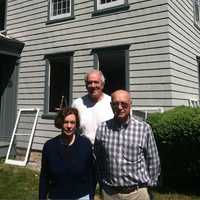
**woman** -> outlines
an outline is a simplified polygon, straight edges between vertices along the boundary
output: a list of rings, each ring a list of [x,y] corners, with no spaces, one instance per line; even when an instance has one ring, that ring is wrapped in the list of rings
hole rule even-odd
[[[80,124],[80,121],[77,109],[68,107],[64,109],[59,112],[55,120],[55,126],[62,130],[60,135],[48,141],[44,144],[42,155],[42,163],[40,176],[39,191],[39,199],[81,199],[88,200],[93,198],[94,189],[95,189],[93,178],[92,144],[90,142],[86,137],[82,136],[78,133]]]

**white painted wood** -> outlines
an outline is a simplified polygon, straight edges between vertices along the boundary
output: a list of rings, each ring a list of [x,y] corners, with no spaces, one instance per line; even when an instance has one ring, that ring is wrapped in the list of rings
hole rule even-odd
[[[8,150],[6,157],[5,163],[10,164],[16,165],[25,166],[28,160],[28,158],[32,142],[33,138],[33,133],[34,135],[36,125],[39,112],[39,110],[38,108],[34,108],[32,109],[20,109],[19,111],[15,125],[12,136]],[[27,142],[28,144],[25,155],[24,160],[17,160],[17,158],[15,159],[11,159],[10,156],[11,152],[11,148],[12,148],[14,144],[15,146],[14,142],[14,138],[19,135],[20,136],[25,134],[19,134],[17,133],[18,127],[18,123],[19,123],[21,119],[20,118],[22,113],[27,111],[35,113],[35,117],[32,126],[31,133],[27,135],[29,135],[30,136]]]

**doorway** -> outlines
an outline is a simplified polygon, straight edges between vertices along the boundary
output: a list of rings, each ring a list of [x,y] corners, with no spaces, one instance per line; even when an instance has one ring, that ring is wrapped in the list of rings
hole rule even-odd
[[[17,82],[16,73],[16,57],[5,55],[0,54],[0,140],[8,139],[11,137],[16,117],[16,80]]]

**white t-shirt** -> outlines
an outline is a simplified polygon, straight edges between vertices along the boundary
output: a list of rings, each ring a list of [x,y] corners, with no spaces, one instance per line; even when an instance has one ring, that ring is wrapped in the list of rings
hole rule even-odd
[[[82,97],[77,99],[73,102],[72,107],[74,107],[78,109],[80,117],[80,127],[82,130],[84,135],[85,135],[90,139],[92,143],[94,143],[97,126],[101,124],[101,123],[110,119],[114,117],[112,109],[110,105],[111,99],[111,97],[105,94],[103,94],[103,98],[99,101],[96,103],[92,102],[89,98],[88,95],[86,95]]]

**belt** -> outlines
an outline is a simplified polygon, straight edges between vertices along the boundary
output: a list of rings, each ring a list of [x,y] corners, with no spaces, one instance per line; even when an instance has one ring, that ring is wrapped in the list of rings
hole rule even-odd
[[[146,184],[142,184],[142,185],[126,186],[110,186],[108,187],[107,185],[107,189],[112,193],[118,193],[127,194],[135,191],[139,189],[139,188],[143,188],[148,186]]]

